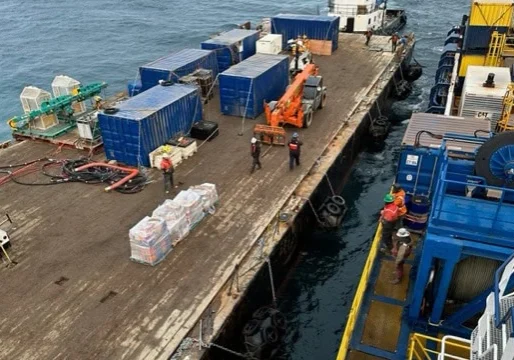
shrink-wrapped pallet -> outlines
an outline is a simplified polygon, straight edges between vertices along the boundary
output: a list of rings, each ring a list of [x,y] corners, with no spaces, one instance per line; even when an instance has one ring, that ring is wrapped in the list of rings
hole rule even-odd
[[[174,201],[181,205],[185,208],[186,212],[186,216],[191,228],[195,226],[202,220],[204,216],[203,207],[202,201],[199,195],[195,192],[191,190],[182,191],[175,197]]]
[[[153,218],[146,216],[148,217],[143,218],[140,222],[130,229],[129,234],[130,241],[144,246],[150,246],[160,239],[163,235],[168,233],[164,219]]]
[[[189,227],[190,225],[187,217],[187,213],[186,208],[175,200],[168,199],[164,203],[154,210],[152,217],[163,219],[165,221],[167,228],[170,233],[172,242],[178,241],[182,239],[189,234]]]
[[[218,201],[218,196],[215,184],[205,183],[200,185],[190,187],[190,191],[191,190],[199,195],[201,199],[204,212],[211,212]]]
[[[143,245],[132,241],[130,242],[131,246],[131,260],[141,263],[153,266],[156,265],[162,261],[172,249],[172,240],[169,232],[165,228],[165,232],[150,246]]]

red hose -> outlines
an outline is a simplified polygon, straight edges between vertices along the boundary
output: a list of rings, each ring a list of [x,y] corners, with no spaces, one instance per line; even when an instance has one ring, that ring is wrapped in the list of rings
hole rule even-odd
[[[77,171],[81,171],[87,169],[91,167],[105,167],[118,170],[129,173],[129,174],[117,182],[103,189],[107,192],[115,189],[124,184],[139,174],[139,170],[134,168],[130,168],[122,167],[105,163],[94,163],[90,163],[79,167],[74,170]]]

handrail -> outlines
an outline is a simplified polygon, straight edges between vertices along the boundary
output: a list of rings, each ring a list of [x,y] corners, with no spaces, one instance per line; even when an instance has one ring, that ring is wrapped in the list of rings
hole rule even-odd
[[[446,346],[453,347],[459,350],[469,351],[471,353],[471,340],[452,336],[445,336],[441,339],[434,337],[418,333],[413,333],[411,337],[408,356],[407,360],[432,360],[434,355],[444,355],[443,359],[447,358],[457,360],[468,360],[469,356],[465,358],[450,354],[446,354]],[[440,345],[441,350],[440,352],[426,347],[423,343],[429,341],[435,342]],[[454,340],[452,341],[446,341],[448,340]]]
[[[510,262],[514,260],[514,253],[495,271],[494,288],[494,301],[495,311],[494,315],[495,321],[495,327],[499,327],[505,319],[501,319],[501,313],[499,287],[500,280],[506,267]]]
[[[345,328],[337,355],[336,360],[344,360],[348,352],[351,338],[355,327],[355,323],[361,307],[366,289],[371,273],[374,262],[377,255],[381,240],[382,224],[379,222],[369,253],[369,254],[363,269],[360,281],[357,288],[348,316]]]

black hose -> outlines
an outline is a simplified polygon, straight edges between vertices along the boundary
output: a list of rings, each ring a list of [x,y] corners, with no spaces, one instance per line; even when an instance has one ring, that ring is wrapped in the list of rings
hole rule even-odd
[[[443,135],[437,134],[435,134],[429,131],[425,130],[422,130],[417,133],[416,134],[414,144],[415,147],[418,147],[419,145],[420,138],[422,134],[426,134],[433,138],[438,139],[443,139]]]
[[[0,172],[9,174],[11,180],[19,185],[32,186],[44,186],[55,185],[73,182],[80,182],[86,184],[107,184],[112,185],[125,177],[126,173],[120,170],[98,166],[93,167],[80,171],[74,169],[87,164],[91,162],[86,158],[59,160],[52,160],[45,158],[39,159],[22,164],[12,165],[0,167]],[[48,160],[41,166],[40,173],[51,179],[46,182],[33,182],[35,183],[24,182],[19,179],[25,175],[13,176],[11,171],[1,169],[5,169],[24,166],[36,163],[44,160]],[[131,194],[141,192],[146,185],[147,179],[143,174],[139,173],[140,174],[113,190],[125,194]],[[49,170],[49,167],[60,165],[60,169],[54,173]]]
[[[480,130],[475,130],[474,133],[474,137],[477,137],[477,134],[481,132],[482,133],[490,134],[490,131],[486,130],[482,130],[478,129]]]
[[[39,162],[48,160],[48,158],[42,158],[34,160],[28,162],[17,164],[0,166],[0,169],[6,169],[20,167],[26,166]]]

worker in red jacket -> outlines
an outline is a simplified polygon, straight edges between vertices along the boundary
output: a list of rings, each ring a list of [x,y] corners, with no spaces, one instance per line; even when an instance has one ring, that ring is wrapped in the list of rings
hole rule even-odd
[[[290,170],[293,170],[296,162],[296,166],[300,166],[300,161],[301,147],[303,144],[299,139],[298,133],[294,133],[291,139],[288,144],[290,161],[289,160],[289,164]]]
[[[385,247],[384,252],[389,253],[393,250],[393,241],[392,237],[398,220],[398,206],[394,203],[395,197],[391,194],[386,194],[384,198],[384,202],[385,204],[383,209],[381,212],[381,216],[380,221],[382,225],[382,243]]]
[[[170,185],[172,189],[178,187],[174,185],[174,181],[173,177],[174,169],[171,159],[169,156],[165,156],[161,161],[161,169],[163,172],[165,193],[169,195],[170,189]]]

